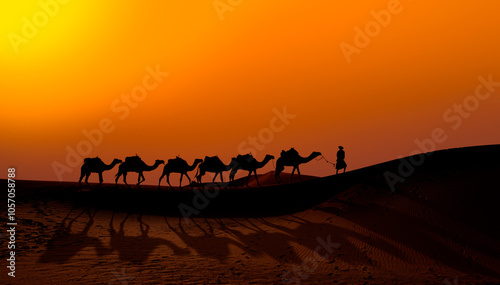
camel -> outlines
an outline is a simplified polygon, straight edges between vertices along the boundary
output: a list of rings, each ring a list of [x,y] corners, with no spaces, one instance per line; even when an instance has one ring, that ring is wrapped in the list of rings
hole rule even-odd
[[[277,159],[276,166],[275,177],[278,183],[282,183],[280,176],[280,174],[284,169],[285,166],[292,166],[293,168],[291,175],[291,183],[293,180],[293,176],[296,169],[298,174],[300,182],[301,180],[301,176],[299,168],[300,164],[306,163],[317,157],[322,154],[319,152],[313,152],[307,157],[301,157],[295,149],[292,148],[288,151],[282,151],[280,158]]]
[[[120,164],[118,173],[116,174],[115,185],[117,185],[118,180],[123,174],[123,180],[126,185],[129,186],[126,181],[126,177],[128,172],[138,172],[138,180],[137,187],[145,180],[143,173],[145,171],[151,171],[156,169],[160,164],[164,164],[164,160],[156,160],[154,165],[150,166],[146,165],[139,156],[134,156],[132,157],[127,157],[124,162]]]
[[[158,188],[160,188],[160,184],[163,177],[166,176],[166,179],[168,184],[172,189],[172,187],[169,181],[169,175],[172,173],[179,173],[181,174],[180,179],[180,186],[182,189],[182,179],[184,175],[188,178],[190,184],[191,184],[191,180],[187,173],[189,171],[191,171],[195,169],[199,163],[203,162],[203,160],[201,159],[195,159],[192,165],[190,167],[188,164],[185,160],[179,157],[174,158],[176,159],[169,159],[167,163],[164,167],[163,172],[159,180]]]
[[[98,173],[99,177],[99,185],[103,183],[102,171],[103,172],[109,170],[110,170],[117,164],[122,163],[122,160],[118,159],[114,159],[111,164],[107,165],[98,157],[94,157],[96,158],[85,158],[84,161],[83,165],[81,167],[81,176],[79,180],[79,185],[81,189],[81,182],[84,176],[85,176],[85,183],[90,186],[89,182],[88,184],[88,179],[91,173]]]
[[[203,162],[200,164],[198,169],[199,173],[195,176],[197,180],[198,183],[201,183],[201,179],[203,175],[207,172],[211,172],[216,174],[215,175],[212,182],[215,182],[217,175],[220,175],[221,181],[223,184],[223,177],[222,172],[227,171],[231,169],[231,165],[226,165],[220,160],[218,156],[216,156],[210,157],[206,156]]]
[[[234,181],[234,177],[239,169],[245,170],[249,172],[248,174],[246,186],[248,187],[249,180],[252,173],[254,173],[257,184],[261,187],[260,183],[259,183],[257,174],[256,170],[261,168],[265,166],[271,159],[274,159],[274,156],[270,155],[266,155],[264,159],[260,162],[255,159],[250,153],[246,155],[238,155],[237,157],[233,158],[230,164],[231,166],[231,170],[229,178],[231,182]]]

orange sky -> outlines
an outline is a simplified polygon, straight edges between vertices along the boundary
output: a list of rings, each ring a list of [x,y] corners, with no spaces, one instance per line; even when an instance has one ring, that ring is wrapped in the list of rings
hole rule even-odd
[[[334,160],[338,145],[344,145],[349,170],[393,159],[419,149],[413,141],[430,138],[433,129],[442,127],[448,138],[436,148],[500,143],[499,127],[500,87],[486,99],[481,99],[467,117],[451,113],[447,122],[442,118],[447,110],[473,96],[482,76],[500,82],[500,25],[497,20],[500,2],[494,1],[440,3],[433,1],[330,1],[273,3],[251,1],[221,0],[219,9],[230,6],[231,10],[217,12],[212,1],[156,1],[150,4],[145,1],[67,1],[43,0],[44,6],[37,1],[18,1],[0,4],[0,42],[1,142],[0,177],[6,178],[8,167],[17,167],[18,179],[35,179],[76,181],[79,176],[79,167],[69,166],[66,160],[68,147],[74,149],[86,138],[81,131],[98,128],[100,120],[108,118],[113,130],[103,135],[102,141],[92,146],[89,156],[99,156],[108,164],[112,159],[139,154],[146,163],[179,155],[190,162],[195,158],[218,154],[226,163],[242,149],[249,136],[264,135],[265,143],[252,153],[260,160],[267,154],[278,156],[281,150],[294,147],[304,156],[313,151],[321,151],[327,159]],[[132,99],[133,108],[120,101],[123,95],[142,89],[146,80],[148,86],[156,85],[148,70],[158,68],[169,74],[139,102]],[[266,137],[276,110],[296,115],[282,130]],[[332,174],[333,168],[324,162],[314,161],[301,168],[303,173],[321,176]],[[360,48],[355,27],[369,33],[369,43]],[[392,17],[383,26],[372,22],[382,9]],[[156,183],[161,170],[146,174],[146,182]],[[347,57],[341,49],[343,43],[359,49]],[[57,176],[53,163],[69,167]],[[105,174],[105,182],[111,182],[117,168]],[[458,116],[463,120],[459,128],[452,129]],[[273,169],[271,162],[262,172]],[[279,128],[281,121],[273,121]]]

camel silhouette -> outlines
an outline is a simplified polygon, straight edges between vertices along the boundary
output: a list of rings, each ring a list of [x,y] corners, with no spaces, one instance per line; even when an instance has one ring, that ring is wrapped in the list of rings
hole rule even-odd
[[[249,172],[248,174],[246,186],[248,187],[249,179],[253,171],[258,186],[261,186],[258,180],[258,176],[257,175],[256,170],[261,168],[265,166],[271,159],[274,159],[274,156],[270,155],[266,155],[264,159],[260,162],[255,159],[250,153],[245,155],[239,155],[233,158],[230,164],[231,170],[229,178],[231,182],[234,181],[235,175],[239,169],[245,170]]]
[[[278,158],[276,162],[276,166],[275,177],[278,183],[282,183],[280,176],[281,172],[283,171],[285,166],[292,166],[293,168],[291,175],[291,183],[293,180],[293,176],[296,169],[298,174],[300,182],[301,180],[301,176],[299,168],[300,164],[306,163],[317,157],[322,154],[319,152],[313,152],[307,157],[301,157],[295,149],[291,148],[290,150],[286,151],[282,150],[280,158]]]
[[[223,184],[223,177],[222,172],[227,171],[231,169],[231,165],[226,165],[220,160],[218,156],[208,157],[207,155],[204,160],[199,166],[198,170],[199,172],[200,173],[195,176],[196,178],[198,183],[201,183],[202,176],[207,172],[211,172],[216,174],[215,175],[212,182],[215,182],[217,175],[220,175],[221,181]]]
[[[169,177],[171,173],[179,173],[181,174],[180,179],[180,186],[182,189],[182,179],[184,175],[188,178],[190,184],[191,184],[191,180],[187,173],[189,171],[190,171],[194,170],[199,163],[203,162],[203,160],[201,159],[195,159],[192,165],[190,167],[188,164],[185,160],[179,157],[174,158],[176,159],[169,159],[166,165],[164,166],[162,175],[159,179],[158,188],[160,188],[161,181],[164,176],[166,176],[166,179],[168,184],[172,189],[172,186],[169,181]]]
[[[96,158],[85,158],[84,161],[83,165],[81,167],[81,176],[79,180],[79,185],[81,189],[81,182],[84,176],[85,176],[85,183],[90,186],[89,182],[88,184],[88,179],[91,173],[98,173],[99,177],[99,184],[102,184],[103,182],[102,172],[105,171],[110,170],[117,164],[122,163],[122,160],[118,159],[114,159],[111,164],[107,165],[98,157],[94,157]]]
[[[119,177],[123,175],[123,180],[126,185],[129,186],[126,181],[126,177],[128,172],[134,172],[138,173],[138,180],[137,187],[145,180],[143,173],[145,171],[151,171],[156,169],[160,164],[164,164],[164,160],[156,160],[154,165],[150,166],[146,165],[139,156],[135,155],[137,156],[127,157],[124,162],[119,165],[119,170],[117,174],[116,173],[115,185],[117,185]]]

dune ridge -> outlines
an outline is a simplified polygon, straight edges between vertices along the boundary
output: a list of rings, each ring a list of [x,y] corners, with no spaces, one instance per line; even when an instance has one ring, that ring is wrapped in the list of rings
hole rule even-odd
[[[261,188],[234,187],[220,190],[219,195],[211,200],[207,207],[186,221],[178,211],[178,204],[192,202],[193,190],[146,187],[140,190],[117,188],[107,185],[78,193],[76,183],[18,181],[19,216],[19,274],[15,284],[56,283],[84,284],[117,282],[124,274],[130,284],[225,284],[230,283],[253,284],[265,283],[282,284],[286,281],[293,284],[449,284],[498,284],[500,280],[500,233],[497,216],[500,145],[494,145],[437,151],[426,157],[425,162],[392,191],[384,176],[387,170],[397,174],[401,161],[396,160],[335,176],[315,178],[295,184],[274,185],[271,173],[263,174],[260,183],[268,185]],[[308,270],[306,260],[311,261],[320,240],[338,244],[325,259],[316,261],[314,270]]]

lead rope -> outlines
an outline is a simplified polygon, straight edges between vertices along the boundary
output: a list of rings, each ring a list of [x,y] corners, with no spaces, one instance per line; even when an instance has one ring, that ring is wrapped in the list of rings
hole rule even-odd
[[[335,165],[336,164],[329,161],[323,156],[320,156],[322,157],[318,159],[314,159],[317,161],[322,160],[322,159],[326,161],[325,162],[333,165],[334,167]]]

